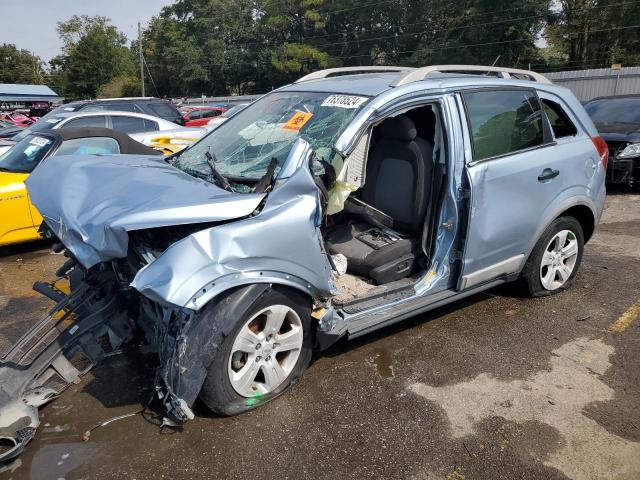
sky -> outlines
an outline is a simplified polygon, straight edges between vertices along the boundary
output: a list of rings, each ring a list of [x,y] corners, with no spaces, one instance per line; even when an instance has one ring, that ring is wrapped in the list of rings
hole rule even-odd
[[[60,53],[62,45],[57,35],[56,27],[57,21],[65,21],[74,14],[101,15],[111,18],[113,24],[131,40],[137,37],[137,23],[141,22],[144,26],[153,16],[158,14],[163,6],[173,3],[172,0],[0,0],[0,11],[2,18],[2,27],[0,27],[0,43],[12,43],[21,49],[26,49],[34,53],[46,62]]]

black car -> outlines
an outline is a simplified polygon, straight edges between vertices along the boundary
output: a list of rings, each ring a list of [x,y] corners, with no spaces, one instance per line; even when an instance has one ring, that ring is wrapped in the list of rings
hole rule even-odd
[[[607,142],[609,149],[609,159],[607,171],[607,184],[622,184],[630,186],[640,186],[640,95],[623,95],[625,96],[602,97],[594,99],[585,104],[585,108],[591,117],[603,139]]]
[[[75,101],[60,106],[53,110],[43,118],[63,112],[90,111],[101,111],[105,110],[116,111],[124,111],[142,113],[155,116],[182,125],[185,123],[183,117],[175,106],[167,100],[151,97],[141,97],[137,98],[124,98],[102,99]]]

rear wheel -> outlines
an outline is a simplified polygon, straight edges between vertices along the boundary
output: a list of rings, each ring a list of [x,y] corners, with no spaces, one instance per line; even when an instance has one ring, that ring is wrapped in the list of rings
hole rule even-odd
[[[578,220],[572,217],[560,217],[553,222],[544,233],[534,248],[523,270],[521,278],[524,285],[529,294],[534,297],[555,294],[569,288],[579,268],[584,248],[584,237],[582,228]]]
[[[209,369],[200,397],[208,407],[216,413],[223,415],[235,415],[249,410],[270,401],[281,394],[300,379],[311,358],[312,346],[310,331],[310,308],[306,305],[302,296],[296,292],[290,291],[284,293],[278,290],[270,289],[258,299],[243,318],[236,323],[231,332],[224,340]]]

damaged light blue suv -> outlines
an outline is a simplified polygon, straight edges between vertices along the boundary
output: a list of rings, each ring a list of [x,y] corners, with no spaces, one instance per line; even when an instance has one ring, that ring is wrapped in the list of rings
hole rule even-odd
[[[0,366],[0,436],[8,447],[1,458],[16,456],[36,432],[39,408],[119,346],[142,332],[159,355],[154,404],[174,424],[192,418],[191,406],[198,397],[219,415],[239,414],[271,400],[299,381],[313,353],[343,337],[352,338],[506,282],[518,280],[532,297],[553,294],[568,288],[579,268],[585,242],[591,239],[603,209],[607,147],[579,102],[570,92],[534,72],[501,68],[453,65],[413,69],[398,67],[353,67],[318,71],[264,96],[192,146],[167,160],[143,156],[99,156],[53,157],[42,163],[27,181],[30,197],[59,241],[54,247],[69,258],[56,275],[70,282],[71,294],[64,294],[56,283],[38,283],[35,288],[59,303],[5,355]]]

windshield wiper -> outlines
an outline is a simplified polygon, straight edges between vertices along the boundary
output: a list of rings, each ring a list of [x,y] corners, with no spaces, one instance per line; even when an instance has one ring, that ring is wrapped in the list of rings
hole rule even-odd
[[[218,185],[224,189],[230,191],[234,191],[230,184],[227,180],[223,175],[219,173],[215,165],[215,158],[213,154],[212,155],[208,149],[205,153],[207,163],[211,170],[214,180]]]
[[[271,185],[273,181],[275,174],[275,170],[278,164],[277,158],[272,157],[266,172],[254,186],[251,192],[265,193]]]

